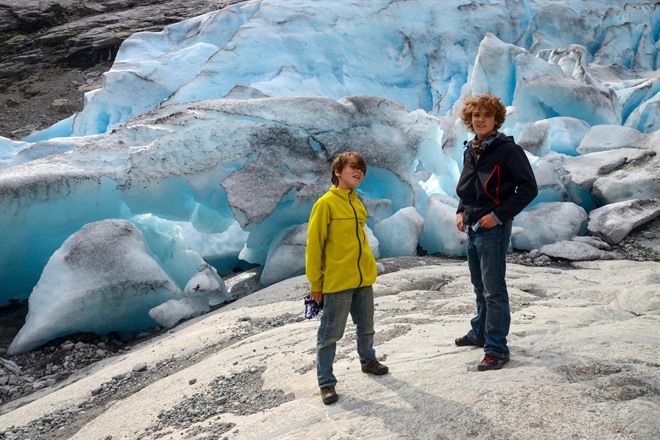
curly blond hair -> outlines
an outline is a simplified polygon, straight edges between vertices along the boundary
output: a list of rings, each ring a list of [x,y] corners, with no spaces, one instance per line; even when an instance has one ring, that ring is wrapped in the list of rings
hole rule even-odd
[[[464,107],[461,109],[460,116],[463,122],[467,127],[468,131],[474,132],[474,128],[472,124],[472,114],[480,108],[493,113],[495,118],[495,125],[494,129],[497,131],[501,127],[505,120],[506,112],[506,108],[501,102],[499,97],[487,93],[479,95],[465,98],[464,103]]]

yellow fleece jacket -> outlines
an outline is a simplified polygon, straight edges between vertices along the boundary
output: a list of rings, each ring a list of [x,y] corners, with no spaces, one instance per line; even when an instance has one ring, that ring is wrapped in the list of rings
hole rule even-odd
[[[375,259],[370,249],[364,228],[368,213],[354,190],[340,190],[333,185],[328,192],[317,200],[312,209],[308,225],[306,253],[306,275],[311,284],[311,291],[321,291],[326,294],[354,288],[370,286],[376,281],[377,271]]]

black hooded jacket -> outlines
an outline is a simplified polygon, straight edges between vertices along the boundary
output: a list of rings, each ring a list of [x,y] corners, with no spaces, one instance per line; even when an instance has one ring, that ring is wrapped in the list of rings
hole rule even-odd
[[[523,149],[513,141],[513,137],[498,133],[492,141],[488,141],[478,161],[470,140],[464,152],[463,169],[456,188],[457,195],[460,199],[457,213],[463,212],[463,221],[465,225],[471,225],[475,223],[485,215],[491,212],[502,222],[510,221],[529,204],[538,195],[538,187],[530,164]]]

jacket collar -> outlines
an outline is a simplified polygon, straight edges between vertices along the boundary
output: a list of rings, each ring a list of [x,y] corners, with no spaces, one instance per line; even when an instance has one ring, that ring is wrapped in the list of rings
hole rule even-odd
[[[486,139],[482,141],[481,142],[481,146],[484,150],[489,146],[497,139],[505,135],[501,132],[497,131]],[[470,141],[468,146],[472,147],[477,139],[476,136]]]
[[[472,155],[476,157],[481,154],[485,151],[491,149],[489,148],[492,144],[496,144],[507,138],[507,136],[501,132],[498,131],[484,140],[480,142],[479,148],[476,148],[476,143],[477,139],[476,136],[466,144],[467,150]]]
[[[339,189],[334,185],[332,185],[330,189],[331,192],[343,198],[348,200],[349,198],[354,200],[357,196],[357,191],[355,190],[343,189]]]

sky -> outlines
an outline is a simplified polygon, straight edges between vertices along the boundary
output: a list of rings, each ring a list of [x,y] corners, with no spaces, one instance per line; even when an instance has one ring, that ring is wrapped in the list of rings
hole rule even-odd
[[[659,214],[659,101],[658,38],[660,11],[654,3],[640,0],[614,6],[598,1],[339,1],[333,2],[252,0],[166,27],[162,32],[137,33],[123,43],[101,89],[87,93],[83,111],[21,141],[0,138],[0,306],[28,299],[30,312],[9,353],[27,352],[52,338],[80,331],[104,332],[174,325],[178,319],[197,315],[230,297],[221,277],[238,270],[262,265],[264,286],[304,273],[305,225],[314,200],[329,188],[330,160],[340,151],[355,150],[365,155],[369,168],[359,191],[369,212],[370,245],[379,258],[414,255],[419,247],[430,253],[463,257],[465,238],[453,225],[457,203],[454,187],[460,173],[463,143],[471,137],[457,117],[463,97],[486,92],[499,95],[508,110],[503,130],[525,148],[539,184],[540,194],[514,222],[513,248],[531,250],[589,235],[608,243]],[[623,225],[617,230],[590,227],[590,219]],[[634,220],[627,211],[643,212]]]

